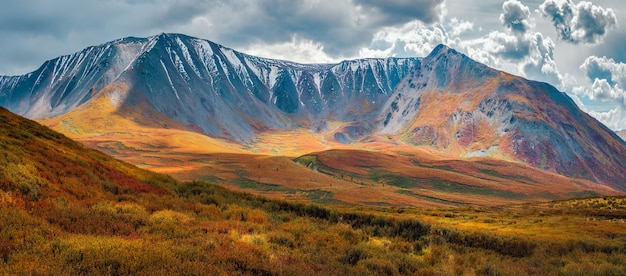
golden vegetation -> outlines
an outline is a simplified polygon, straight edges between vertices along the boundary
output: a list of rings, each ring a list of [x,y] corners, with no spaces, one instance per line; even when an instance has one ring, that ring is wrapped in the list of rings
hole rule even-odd
[[[173,183],[171,195],[119,195],[86,204],[59,198],[30,199],[30,209],[26,210],[9,203],[0,210],[0,274],[87,274],[91,275],[170,274],[336,275],[347,274],[421,275],[478,274],[516,275],[533,274],[593,274],[614,275],[626,272],[625,198],[599,198],[532,205],[519,205],[501,208],[460,207],[447,209],[397,208],[352,208],[328,207],[269,199],[231,191],[203,182]]]
[[[422,95],[424,102],[437,98],[438,105],[423,105],[412,127],[433,126],[446,133],[438,133],[434,127],[423,132],[438,147],[415,146],[394,135],[373,135],[351,145],[343,145],[333,141],[332,133],[346,126],[347,122],[327,122],[326,129],[318,134],[306,128],[287,131],[260,131],[256,140],[249,144],[241,145],[199,134],[193,128],[167,118],[150,107],[146,101],[137,100],[136,106],[122,105],[129,88],[122,85],[111,85],[82,107],[59,117],[43,120],[42,123],[98,150],[142,168],[170,175],[180,181],[201,179],[233,189],[283,199],[329,203],[377,205],[411,205],[429,207],[469,204],[491,205],[560,199],[593,194],[612,195],[616,191],[588,181],[573,180],[516,163],[506,153],[512,150],[509,137],[498,137],[491,124],[481,119],[461,129],[461,125],[451,122],[447,116],[456,111],[474,111],[493,89],[477,89],[471,86],[458,88],[473,95],[471,101],[459,94],[428,91]],[[315,154],[324,166],[331,169],[319,174],[312,168],[294,163],[294,159]],[[492,145],[503,151],[498,154],[488,152],[489,157],[468,157],[458,161],[459,156],[470,156],[489,149]],[[484,85],[495,89],[497,83],[494,79]],[[462,131],[461,140],[449,138]],[[405,138],[413,134],[405,132]]]
[[[202,181],[178,182],[169,177],[149,172],[109,158],[29,121],[0,109],[0,274],[85,275],[152,275],[175,274],[208,275],[466,275],[480,274],[491,275],[618,275],[626,272],[626,197],[609,197],[498,207],[415,208],[389,207],[384,208],[339,206],[328,207],[307,203],[271,199],[233,191]],[[314,189],[313,198],[324,199],[325,193]],[[241,180],[243,186],[256,184]],[[365,172],[356,168],[345,171]]]

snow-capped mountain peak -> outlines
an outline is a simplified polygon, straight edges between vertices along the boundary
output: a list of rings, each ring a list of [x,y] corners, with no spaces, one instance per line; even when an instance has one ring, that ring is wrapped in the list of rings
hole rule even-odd
[[[439,45],[425,58],[388,58],[349,60],[333,64],[303,64],[248,55],[210,41],[179,34],[163,34],[145,38],[128,37],[88,48],[76,53],[47,61],[36,71],[22,76],[0,77],[0,104],[14,112],[35,119],[60,116],[77,109],[101,108],[93,103],[104,95],[110,98],[117,114],[127,115],[140,124],[155,127],[171,127],[170,122],[209,136],[252,145],[259,134],[275,131],[307,130],[342,143],[354,143],[380,134],[396,142],[417,146],[426,146],[465,158],[488,155],[496,155],[562,174],[609,184],[626,191],[626,143],[601,124],[577,108],[567,95],[544,83],[535,82],[494,70],[444,45]]]

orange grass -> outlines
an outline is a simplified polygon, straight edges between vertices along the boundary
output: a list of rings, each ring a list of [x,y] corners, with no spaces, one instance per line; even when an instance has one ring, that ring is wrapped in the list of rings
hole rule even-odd
[[[109,87],[84,106],[60,117],[45,119],[42,123],[77,140],[122,160],[156,172],[169,174],[180,180],[206,179],[231,188],[275,197],[306,201],[315,200],[315,193],[327,193],[327,199],[349,204],[370,204],[436,206],[459,204],[494,205],[569,197],[586,194],[615,194],[614,190],[583,180],[574,180],[539,170],[508,160],[507,155],[457,160],[469,150],[484,150],[487,146],[498,145],[505,151],[510,150],[509,139],[500,139],[487,121],[477,121],[469,146],[464,147],[454,139],[445,142],[444,147],[413,146],[405,143],[393,135],[372,135],[368,141],[345,145],[332,141],[332,134],[347,124],[342,122],[328,122],[325,132],[315,133],[305,129],[286,131],[261,132],[253,143],[243,145],[198,134],[195,130],[167,118],[143,104],[132,108],[119,106],[129,89],[121,85]],[[423,106],[414,122],[414,126],[425,125],[443,126],[451,113],[460,106],[462,110],[472,111],[486,94],[483,90],[472,91],[473,99],[469,102],[458,94],[433,91],[425,92],[423,102],[430,102],[429,97],[437,100],[437,105]],[[333,173],[322,173],[297,163],[293,159],[308,154],[314,154],[324,166],[334,169]],[[459,183],[471,191],[485,191],[490,193],[482,194],[472,193],[436,186],[437,183]],[[390,175],[397,180],[403,178],[410,182],[422,183],[415,187],[398,187],[385,182]],[[267,190],[262,190],[240,185],[242,181],[253,181]],[[520,195],[513,198],[503,197],[507,193]],[[458,129],[444,128],[453,134]],[[374,174],[382,172],[386,175],[381,178]]]

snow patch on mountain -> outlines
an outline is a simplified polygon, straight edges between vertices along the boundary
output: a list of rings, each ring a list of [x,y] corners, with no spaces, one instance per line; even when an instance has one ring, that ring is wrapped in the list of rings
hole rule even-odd
[[[169,82],[170,86],[175,94],[176,98],[180,101],[180,98],[176,89],[176,88],[173,83],[169,73],[166,66],[165,65],[162,60],[160,62]]]

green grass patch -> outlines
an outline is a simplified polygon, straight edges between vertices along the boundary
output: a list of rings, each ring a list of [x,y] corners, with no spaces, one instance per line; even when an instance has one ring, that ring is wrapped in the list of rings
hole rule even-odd
[[[449,171],[455,171],[454,168],[448,165],[429,165],[422,163],[417,160],[412,159],[411,162],[414,166],[424,167],[429,168],[437,169]]]
[[[298,163],[306,166],[315,165],[319,165],[320,161],[319,163],[317,156],[313,155],[303,155],[293,160]]]
[[[431,178],[433,179],[428,179],[429,184],[432,185],[432,188],[439,191],[460,193],[475,194],[490,196],[494,196],[512,199],[523,199],[526,197],[522,194],[503,190],[494,189],[485,187],[480,187],[468,185],[451,181],[435,178]]]
[[[388,172],[377,169],[373,169],[368,177],[373,181],[402,188],[415,188],[424,187],[423,182],[417,179],[411,177],[400,175],[392,174]]]
[[[204,176],[199,179],[207,182],[211,184],[220,184],[224,182],[224,180],[218,177],[210,175],[211,176]]]
[[[316,189],[317,190],[306,190],[300,191],[297,193],[309,199],[313,202],[321,204],[345,204],[345,202],[340,201],[334,198],[334,194],[332,192],[320,190]]]
[[[294,159],[295,162],[305,166],[315,171],[338,178],[351,181],[353,182],[357,182],[357,179],[364,178],[362,175],[341,170],[330,167],[324,164],[320,161],[316,155],[305,155]]]
[[[443,199],[424,195],[419,194],[415,193],[412,191],[404,189],[394,191],[399,194],[402,194],[426,200],[433,202],[441,203],[456,206],[466,205],[465,203],[457,202]]]
[[[404,189],[420,188],[433,189],[439,191],[458,193],[473,194],[502,197],[512,199],[522,199],[526,198],[523,194],[484,187],[480,187],[468,185],[456,182],[438,178],[424,178],[424,179],[392,174],[379,170],[373,170],[370,176],[371,180],[389,185],[395,186]]]
[[[499,172],[500,171],[485,169],[479,169],[480,172],[490,176],[505,179],[510,179],[518,181],[523,183],[530,184],[536,184],[534,183],[536,182],[529,178],[523,176],[517,175],[506,175]]]
[[[245,189],[249,189],[266,192],[282,192],[292,194],[296,194],[296,189],[289,188],[278,185],[272,184],[267,184],[245,178],[238,178],[234,183],[240,188]]]

